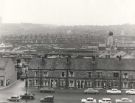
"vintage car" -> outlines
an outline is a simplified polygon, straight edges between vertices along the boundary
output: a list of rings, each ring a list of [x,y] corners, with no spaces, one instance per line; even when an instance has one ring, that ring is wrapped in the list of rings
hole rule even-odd
[[[103,99],[99,100],[99,103],[112,103],[111,99],[109,98],[101,98]]]
[[[21,96],[15,95],[8,98],[9,101],[15,101],[19,102],[21,98],[19,97]]]
[[[35,95],[31,93],[27,93],[20,95],[21,99],[27,99],[31,100],[35,99]]]
[[[40,103],[54,103],[54,96],[50,95],[48,96],[47,96],[43,98],[40,99]]]
[[[125,93],[128,94],[135,95],[135,89],[128,89],[130,90],[126,90]]]
[[[98,94],[99,92],[99,90],[93,88],[89,88],[83,91],[85,92],[83,93],[88,94]]]
[[[112,90],[107,90],[107,94],[121,94],[121,90],[115,89],[110,89]]]
[[[82,98],[84,99],[81,99],[81,103],[97,103],[96,100],[96,99],[90,97],[86,99]]]
[[[41,93],[54,93],[56,91],[52,88],[46,87],[42,88],[40,90]]]
[[[132,103],[132,100],[128,98],[123,98],[119,99],[116,99],[116,103]]]
[[[81,100],[81,103],[85,103],[86,101],[85,97],[84,99],[83,97]]]

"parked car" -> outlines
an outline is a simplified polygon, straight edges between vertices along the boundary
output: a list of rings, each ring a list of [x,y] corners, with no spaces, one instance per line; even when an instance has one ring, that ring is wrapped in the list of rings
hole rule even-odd
[[[82,98],[81,101],[81,103],[85,103],[86,101],[86,99]]]
[[[56,91],[52,88],[46,87],[43,88],[42,89],[41,87],[40,92],[45,93],[54,93]]]
[[[116,103],[132,103],[132,100],[128,98],[123,98],[119,99],[116,99]]]
[[[99,100],[99,103],[112,103],[110,98],[102,98],[102,100]]]
[[[135,89],[129,89],[128,91],[127,89],[125,93],[128,94],[135,95]]]
[[[40,99],[40,102],[43,103],[54,103],[54,96],[50,95],[52,96],[47,96],[43,98]]]
[[[20,97],[20,96],[15,95],[8,98],[9,101],[15,101],[19,102],[21,98]]]
[[[121,94],[121,90],[115,89],[110,89],[112,90],[107,90],[107,93],[110,94]]]
[[[86,99],[82,98],[84,99],[81,99],[81,103],[97,103],[96,100],[96,99],[90,97]]]
[[[99,92],[99,90],[93,88],[89,88],[83,91],[85,92],[83,93],[88,94],[98,94]]]
[[[31,100],[35,99],[35,95],[31,93],[26,93],[22,95],[20,95],[21,99],[27,99]]]

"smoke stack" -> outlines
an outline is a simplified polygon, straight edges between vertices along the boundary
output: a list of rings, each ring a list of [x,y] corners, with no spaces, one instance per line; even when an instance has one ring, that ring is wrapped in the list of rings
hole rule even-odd
[[[109,35],[107,39],[106,46],[109,48],[113,47],[114,43],[113,35],[113,31],[112,33],[110,30]]]

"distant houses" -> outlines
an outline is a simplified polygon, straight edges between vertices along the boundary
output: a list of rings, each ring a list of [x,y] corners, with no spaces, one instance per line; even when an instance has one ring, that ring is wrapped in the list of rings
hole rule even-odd
[[[1,48],[5,48],[14,47],[10,44],[6,44],[2,42],[1,44],[0,42],[0,50]]]
[[[0,87],[5,87],[11,84],[17,80],[17,75],[15,67],[14,62],[11,58],[0,58]]]
[[[114,58],[106,59],[102,59],[82,58],[35,58],[29,62],[28,79],[28,83],[29,87],[39,87],[37,88],[44,87],[63,88],[91,88],[89,87],[98,88],[106,88],[104,89],[113,88],[125,89],[130,88],[135,88],[135,60],[131,59],[120,59]]]

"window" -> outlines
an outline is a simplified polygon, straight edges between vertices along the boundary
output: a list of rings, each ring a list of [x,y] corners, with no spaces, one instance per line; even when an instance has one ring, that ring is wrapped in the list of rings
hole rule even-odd
[[[97,72],[97,78],[101,78],[102,76],[102,72]]]
[[[74,77],[74,74],[71,70],[69,73],[69,77]]]
[[[66,80],[60,80],[60,85],[61,87],[65,87],[66,82],[64,81]]]
[[[35,76],[38,76],[38,72],[36,70],[35,72]]]
[[[46,77],[48,77],[48,72],[46,70],[44,73],[43,71],[43,76]]]
[[[69,82],[69,87],[74,87],[74,82],[75,81],[71,80]]]
[[[35,86],[39,85],[38,84],[38,80],[35,80]]]
[[[48,80],[44,80],[43,83],[44,86],[48,86],[49,84],[48,85]]]
[[[123,78],[127,79],[128,77],[128,73],[124,73],[123,76]]]
[[[118,78],[119,77],[119,73],[114,73],[113,76],[114,78]]]
[[[88,72],[88,77],[91,78],[92,77],[92,73],[90,72]]]
[[[128,82],[123,82],[123,88],[128,88]]]
[[[4,86],[3,80],[0,80],[0,86]]]
[[[96,86],[97,88],[101,88],[102,86],[102,81],[96,81]]]
[[[29,80],[29,86],[33,86],[32,80]]]
[[[87,82],[87,87],[90,88],[92,87],[92,81],[87,81],[86,84]]]
[[[62,72],[61,76],[63,77],[67,77],[66,76],[65,72]]]

